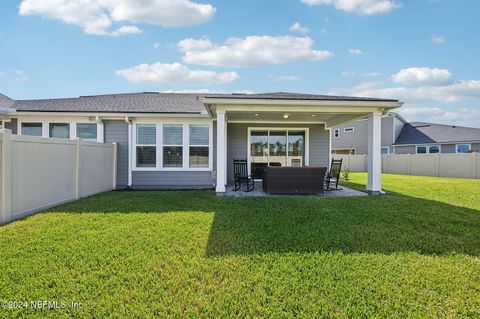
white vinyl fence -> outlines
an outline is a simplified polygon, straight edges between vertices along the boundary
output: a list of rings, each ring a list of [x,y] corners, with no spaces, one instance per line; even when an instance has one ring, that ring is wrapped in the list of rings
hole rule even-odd
[[[116,144],[104,144],[77,140],[57,139],[12,135],[9,130],[0,130],[0,224],[23,217],[46,208],[102,192],[114,189],[116,182]]]
[[[466,178],[480,178],[480,153],[465,153],[459,154],[454,153],[450,154],[430,154],[382,155],[382,172],[388,174],[449,177]],[[338,159],[343,159],[342,167],[347,168],[354,172],[367,172],[367,155],[349,155],[333,154],[333,158]]]

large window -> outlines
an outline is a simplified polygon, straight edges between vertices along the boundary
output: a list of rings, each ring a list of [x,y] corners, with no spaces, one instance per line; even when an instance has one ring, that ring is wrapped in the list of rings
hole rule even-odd
[[[76,126],[76,134],[77,138],[84,140],[91,141],[96,141],[97,139],[97,124],[95,123],[77,123]]]
[[[209,167],[209,125],[191,124],[189,127],[189,164],[191,168],[205,168]]]
[[[438,145],[428,145],[424,146],[417,146],[416,149],[416,154],[431,154],[440,153],[440,146]]]
[[[136,161],[137,167],[156,167],[156,124],[137,124],[136,141]]]
[[[250,132],[250,171],[253,177],[258,179],[261,178],[264,170],[268,166],[302,166],[306,165],[306,150],[305,148],[306,130],[294,129],[252,129]]]
[[[471,144],[457,144],[456,147],[456,152],[459,153],[467,153],[471,152]]]
[[[183,124],[163,124],[163,168],[174,168],[183,167]]]
[[[69,139],[70,137],[70,124],[68,123],[49,123],[49,136],[53,138],[62,138]]]
[[[42,136],[42,127],[43,127],[41,122],[35,122],[27,123],[23,122],[21,125],[21,133],[22,135],[33,136]]]

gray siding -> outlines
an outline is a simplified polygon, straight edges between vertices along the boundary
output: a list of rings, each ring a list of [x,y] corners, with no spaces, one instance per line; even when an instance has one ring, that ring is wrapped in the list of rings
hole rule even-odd
[[[195,189],[214,188],[214,182],[213,173],[210,171],[132,171],[132,187],[140,189]]]
[[[11,122],[5,122],[5,128],[11,130],[12,134],[18,134],[17,129],[17,119],[11,119]]]
[[[475,143],[471,145],[471,147],[472,151],[476,152],[480,152],[480,143]]]
[[[126,122],[118,120],[104,120],[104,143],[111,143],[116,142],[117,144],[117,188],[121,189],[127,187],[128,183],[128,125]]]
[[[416,154],[416,150],[415,146],[395,146],[395,154]]]
[[[336,128],[334,129],[339,129],[339,138],[333,138],[333,134],[334,130],[332,128],[332,150],[341,149],[350,149],[354,147],[356,154],[367,154],[368,150],[368,119],[362,119]],[[381,132],[382,130],[381,142],[383,147],[391,147],[394,142],[395,129],[394,118],[393,116],[382,117],[381,126],[382,124]],[[345,127],[354,127],[354,132],[344,132]]]
[[[280,124],[249,124],[229,123],[227,129],[227,177],[228,181],[233,181],[233,158],[247,158],[248,150],[247,151],[248,135],[248,127],[302,127],[309,128],[309,166],[328,166],[330,157],[329,154],[329,138],[330,131],[324,129],[324,124],[308,125],[296,124],[292,125]]]
[[[441,147],[441,153],[456,153],[456,144],[442,144]]]

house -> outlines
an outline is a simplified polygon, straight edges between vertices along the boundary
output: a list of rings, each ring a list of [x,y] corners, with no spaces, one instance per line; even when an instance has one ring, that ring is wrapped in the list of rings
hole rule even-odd
[[[440,153],[455,153],[480,152],[480,128],[475,128],[420,122],[408,122],[396,113],[390,112],[389,114],[382,117],[382,125],[381,150],[382,154],[417,154]],[[337,127],[332,130],[332,153],[339,154],[367,154],[367,147],[368,121],[364,119],[363,119]]]
[[[382,115],[402,105],[398,100],[288,93],[240,94],[204,94],[143,92],[127,94],[114,94],[68,98],[33,100],[14,100],[12,107],[17,111],[9,116],[4,126],[16,134],[58,138],[82,139],[106,143],[116,142],[118,146],[117,171],[117,188],[215,188],[217,193],[224,194],[226,185],[233,180],[233,158],[247,158],[249,171],[258,179],[261,168],[270,165],[280,165],[329,166],[331,157],[330,128],[361,118],[368,117],[369,161],[369,180],[367,189],[372,193],[379,193],[381,189],[381,175],[380,136]]]
[[[367,154],[368,146],[368,119],[361,119],[359,120],[336,127],[332,131],[332,152],[335,154]],[[381,154],[390,154],[394,153],[394,145],[397,139],[404,127],[408,122],[395,112],[390,112],[383,116],[381,122]]]
[[[0,94],[0,128],[2,128],[3,124],[3,119],[8,117],[11,114],[15,112],[15,111],[12,107],[14,103],[14,101],[6,96]]]

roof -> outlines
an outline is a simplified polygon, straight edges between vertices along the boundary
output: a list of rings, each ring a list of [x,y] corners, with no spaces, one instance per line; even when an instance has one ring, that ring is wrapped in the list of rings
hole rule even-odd
[[[2,94],[0,94],[0,107],[3,108],[11,108],[13,106],[14,102],[15,101],[6,96]]]
[[[330,95],[324,95],[308,94],[298,93],[276,92],[271,93],[245,94],[235,93],[228,95],[206,95],[206,98],[238,99],[252,99],[275,100],[307,100],[330,101],[361,101],[384,102],[398,102],[398,100],[390,99],[373,98],[365,97],[338,96]]]
[[[373,98],[320,95],[308,94],[279,92],[273,93],[249,94],[238,93],[226,94],[168,93],[150,92],[144,92],[140,93],[110,94],[105,95],[83,96],[72,98],[42,99],[26,100],[15,100],[7,99],[14,102],[13,105],[19,112],[75,112],[120,113],[164,113],[197,114],[206,112],[205,106],[203,102],[204,98],[241,99],[289,100],[310,100],[333,101],[348,101],[397,102],[398,100],[377,99]]]
[[[414,122],[405,124],[394,145],[418,144],[437,143],[451,143],[473,141],[480,141],[480,128],[475,128],[447,125],[421,122]]]

